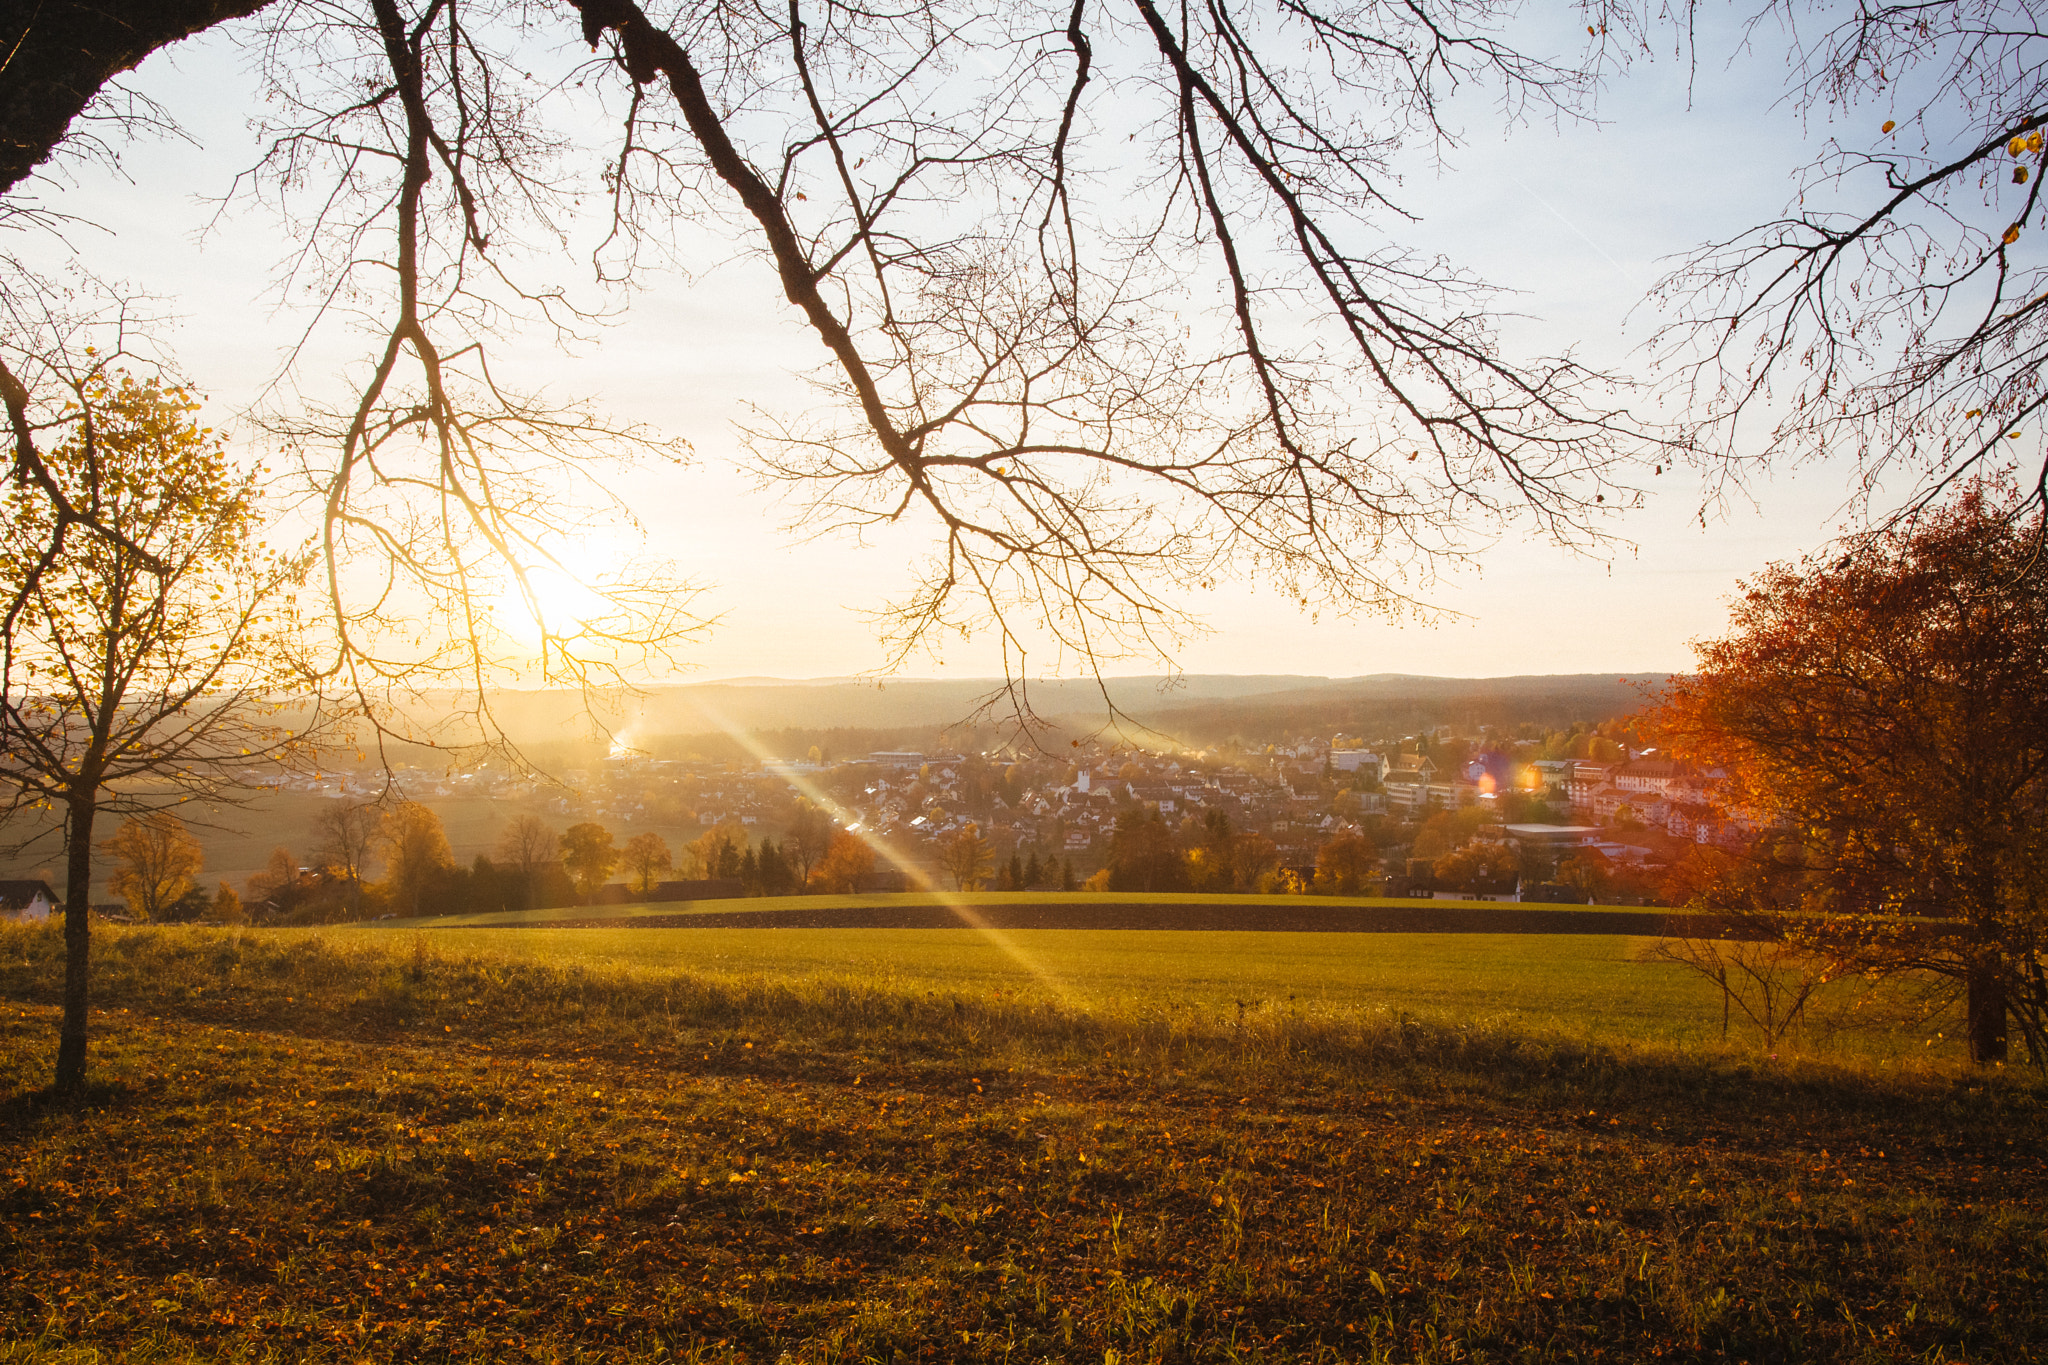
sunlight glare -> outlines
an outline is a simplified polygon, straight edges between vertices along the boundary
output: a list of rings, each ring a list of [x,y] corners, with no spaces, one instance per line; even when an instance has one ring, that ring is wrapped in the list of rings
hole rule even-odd
[[[1075,997],[1062,980],[1037,956],[1027,951],[1013,934],[993,925],[970,904],[936,886],[931,889],[938,900],[964,924],[971,928],[1032,976],[1042,988],[1063,1004],[1074,1004]],[[861,822],[844,806],[818,785],[796,774],[784,774],[791,786],[848,832],[857,832]],[[699,708],[720,729],[765,763],[774,759],[751,733],[727,718],[706,701],[698,701]],[[869,833],[861,835],[880,860],[914,877],[919,871],[918,864],[884,840]]]
[[[500,627],[522,644],[537,648],[543,627],[552,635],[574,635],[588,622],[616,613],[616,607],[601,594],[565,570],[545,565],[528,571],[524,592],[516,582],[500,597]]]

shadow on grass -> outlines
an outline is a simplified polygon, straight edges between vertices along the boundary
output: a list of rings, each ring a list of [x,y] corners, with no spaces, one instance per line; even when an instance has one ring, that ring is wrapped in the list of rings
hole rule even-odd
[[[148,1101],[147,1095],[125,1080],[113,1080],[94,1077],[72,1092],[59,1092],[52,1084],[0,1095],[0,1128],[15,1130],[31,1129],[44,1120],[60,1117],[66,1118],[128,1111]]]

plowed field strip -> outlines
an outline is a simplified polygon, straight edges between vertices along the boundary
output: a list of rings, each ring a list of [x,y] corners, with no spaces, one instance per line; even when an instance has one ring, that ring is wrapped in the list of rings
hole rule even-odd
[[[1320,907],[1312,905],[1233,904],[1213,902],[1093,903],[1064,900],[1044,903],[952,906],[921,904],[606,917],[598,916],[546,921],[549,928],[875,928],[920,929],[973,928],[1065,930],[1234,931],[1365,933],[1453,933],[1663,936],[1675,917],[1665,910],[1525,909],[1509,906]],[[488,928],[536,927],[532,923],[500,922],[472,926]]]

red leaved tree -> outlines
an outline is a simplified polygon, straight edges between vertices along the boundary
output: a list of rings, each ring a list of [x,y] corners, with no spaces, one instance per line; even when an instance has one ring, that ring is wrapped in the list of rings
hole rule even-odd
[[[2048,987],[2041,960],[2048,910],[2048,563],[2041,555],[2042,520],[2015,516],[2016,493],[1979,484],[1918,521],[1854,542],[1825,561],[1775,565],[1744,585],[1726,637],[1698,645],[1699,671],[1672,684],[1658,720],[1680,752],[1700,765],[1727,770],[1717,801],[1725,817],[1750,830],[1734,857],[1692,886],[1693,905],[1740,914],[1746,926],[1808,944],[1847,970],[1933,973],[1957,982],[1966,994],[1970,1055],[1982,1063],[2005,1058],[2009,1025],[2019,1025],[2036,1065],[2048,1062]]]

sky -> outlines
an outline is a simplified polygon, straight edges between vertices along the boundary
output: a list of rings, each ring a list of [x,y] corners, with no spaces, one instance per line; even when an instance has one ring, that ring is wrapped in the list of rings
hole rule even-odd
[[[1504,333],[1511,349],[1552,351],[1569,346],[1591,361],[1630,370],[1657,317],[1642,299],[1678,252],[1781,211],[1820,130],[1779,104],[1784,58],[1706,34],[1696,70],[1666,55],[1623,72],[1601,94],[1598,126],[1502,128],[1484,104],[1454,110],[1469,135],[1441,173],[1419,166],[1401,190],[1419,220],[1408,236],[1518,293]],[[753,405],[789,411],[806,401],[796,374],[823,358],[761,265],[714,251],[691,274],[655,274],[616,327],[568,357],[535,338],[516,359],[529,377],[597,398],[605,409],[690,441],[696,457],[688,467],[638,469],[624,480],[650,549],[704,584],[719,626],[686,653],[691,678],[846,676],[874,671],[885,659],[867,614],[906,588],[905,561],[921,547],[907,536],[863,546],[793,533],[747,472],[735,429]],[[1624,543],[1605,556],[1576,556],[1509,538],[1422,593],[1442,614],[1434,623],[1312,616],[1257,585],[1228,585],[1188,600],[1207,625],[1169,660],[1186,672],[1350,675],[1389,672],[1462,676],[1685,669],[1692,641],[1718,633],[1738,578],[1816,548],[1845,528],[1845,471],[1818,466],[1759,481],[1702,526],[1700,484],[1687,472],[1657,477],[1645,506],[1615,524]],[[68,232],[104,275],[123,277],[164,298],[179,320],[173,342],[180,364],[209,395],[208,420],[220,424],[251,399],[304,323],[266,294],[279,253],[276,226],[254,206],[221,215],[213,202],[255,154],[245,121],[258,96],[240,52],[216,34],[151,57],[134,82],[168,106],[191,137],[130,148],[120,175],[87,167],[54,192],[59,206],[96,225]],[[988,642],[968,640],[906,668],[917,676],[987,676],[1000,667]],[[1156,673],[1162,660],[1114,662],[1111,672]]]

